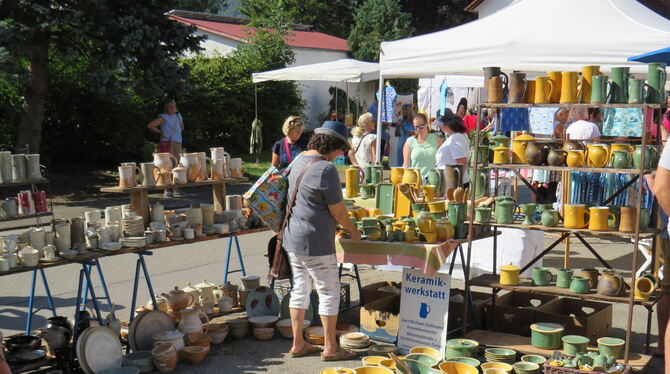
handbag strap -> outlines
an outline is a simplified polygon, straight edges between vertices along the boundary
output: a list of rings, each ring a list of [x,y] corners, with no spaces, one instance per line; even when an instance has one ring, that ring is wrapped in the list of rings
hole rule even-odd
[[[277,235],[278,245],[281,241],[283,237],[283,231],[287,224],[289,218],[292,211],[292,208],[295,202],[300,184],[302,178],[310,167],[317,162],[326,159],[320,156],[309,161],[305,166],[296,180],[295,187],[287,204],[285,216],[281,226],[281,228]]]
[[[286,156],[289,163],[293,162],[292,161],[292,158],[287,138],[285,136],[284,140],[284,144]]]
[[[370,133],[366,133],[361,139],[354,152],[355,155],[362,144],[364,139],[369,135],[371,135]]]

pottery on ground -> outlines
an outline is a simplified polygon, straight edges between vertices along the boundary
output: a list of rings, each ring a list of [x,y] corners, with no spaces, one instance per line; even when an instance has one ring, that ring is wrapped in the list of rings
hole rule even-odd
[[[270,340],[274,338],[275,330],[274,328],[254,328],[253,331],[253,336],[258,340],[263,341]]]
[[[480,368],[485,372],[489,369],[495,369],[502,370],[508,373],[511,373],[513,369],[513,366],[509,364],[501,362],[488,362],[486,363],[481,363]]]
[[[518,374],[535,374],[539,373],[540,366],[538,364],[530,362],[525,362],[521,361],[523,362],[518,362],[513,365],[515,373]]]
[[[462,362],[448,361],[440,363],[439,368],[443,373],[466,374],[478,374],[479,370],[475,367]]]
[[[173,371],[177,364],[178,359],[178,355],[176,349],[172,344],[168,343],[159,343],[151,351],[153,359],[153,362],[157,370],[162,373],[167,373]]]
[[[601,355],[608,355],[613,357],[616,359],[621,359],[623,356],[623,349],[625,344],[625,340],[617,338],[611,337],[602,337],[597,340],[598,346],[598,350]]]
[[[564,329],[563,326],[555,323],[541,322],[531,325],[531,344],[537,348],[546,349],[558,349],[561,345],[561,340]]]
[[[249,327],[249,324],[247,318],[240,318],[236,319],[227,321],[230,329],[230,335],[237,339],[239,339],[247,335]]]
[[[211,344],[220,344],[224,341],[227,336],[229,332],[229,328],[227,324],[223,323],[224,324],[211,325],[210,323],[209,329],[207,333],[211,339]]]
[[[531,362],[535,363],[539,365],[542,365],[548,360],[542,356],[529,354],[530,355],[525,355],[521,357],[521,361],[530,362]]]
[[[563,347],[563,352],[568,355],[573,356],[577,356],[578,353],[583,353],[587,352],[587,346],[590,340],[586,337],[577,335],[567,335],[562,337]]]
[[[205,358],[209,351],[209,347],[197,346],[189,346],[184,349],[185,354],[186,358],[190,364],[197,365],[201,363]]]
[[[188,346],[193,346],[197,345],[205,347],[209,347],[211,345],[212,339],[207,333],[197,332],[199,333],[190,333],[185,335],[185,339]]]
[[[434,356],[428,354],[422,353],[413,353],[406,356],[405,355],[405,359],[417,361],[426,365],[432,367],[438,364],[441,361],[437,360]]]

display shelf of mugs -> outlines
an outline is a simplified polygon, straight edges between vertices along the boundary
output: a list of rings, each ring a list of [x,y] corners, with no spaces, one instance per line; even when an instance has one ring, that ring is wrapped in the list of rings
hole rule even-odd
[[[496,274],[483,274],[470,280],[470,286],[484,287],[526,293],[570,297],[588,300],[596,300],[614,303],[622,303],[626,304],[629,302],[630,292],[628,290],[621,292],[620,296],[610,296],[599,293],[594,290],[579,291],[588,293],[577,293],[573,291],[568,287],[558,287],[555,281],[551,281],[547,286],[535,286],[532,279],[520,278],[518,285],[506,285],[500,283],[500,275]],[[652,306],[656,304],[659,295],[651,295],[648,299],[644,300],[635,299],[635,303],[641,305],[648,306]]]
[[[8,182],[0,183],[0,188],[4,188],[17,187],[42,184],[47,184],[51,181],[45,178],[37,178],[35,179],[30,179]]]
[[[227,178],[215,180],[204,180],[182,183],[176,183],[163,185],[143,186],[141,185],[129,187],[123,187],[119,186],[111,187],[102,187],[100,192],[113,193],[129,193],[137,191],[143,191],[162,190],[172,188],[185,188],[205,186],[209,186],[219,184],[228,184],[243,183],[248,181],[248,179],[244,177],[238,178]]]
[[[601,168],[581,167],[559,166],[538,165],[524,164],[498,164],[490,163],[488,164],[482,164],[477,168],[504,169],[508,170],[515,169],[527,169],[540,170],[574,172],[612,173],[629,174],[638,174],[641,172],[637,169],[627,168],[607,168],[609,167]],[[643,171],[647,174],[652,173],[655,169],[650,169]]]
[[[573,233],[587,236],[605,238],[632,238],[635,236],[635,232],[624,232],[613,230],[600,231],[587,228],[567,228],[562,225],[550,226],[545,226],[541,224],[508,223],[498,223],[494,221],[489,221],[485,222],[474,222],[474,226],[493,226],[501,228],[510,228],[526,230],[534,230],[543,231],[549,233]],[[648,230],[646,231],[641,231],[639,234],[640,239],[651,238],[658,233],[658,230]]]

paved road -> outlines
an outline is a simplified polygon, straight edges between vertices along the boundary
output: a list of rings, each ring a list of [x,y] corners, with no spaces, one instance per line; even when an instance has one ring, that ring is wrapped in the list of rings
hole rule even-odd
[[[182,363],[174,373],[219,373],[223,364],[229,373],[252,373],[259,372],[282,373],[316,373],[322,368],[336,365],[319,362],[317,356],[298,359],[284,359],[282,354],[290,348],[289,341],[278,336],[270,342],[259,342],[251,339],[229,342],[219,347],[215,347],[202,366],[196,367]],[[165,292],[177,285],[183,287],[187,282],[198,283],[204,279],[217,283],[221,283],[227,238],[202,243],[158,249],[147,260],[155,292]],[[6,335],[23,330],[30,282],[30,272],[2,278],[0,290],[0,330]],[[120,307],[119,318],[128,319],[135,264],[135,255],[122,255],[103,259],[102,264],[112,300]],[[79,265],[68,265],[47,270],[52,293],[55,298],[59,314],[73,316]],[[267,273],[266,259],[263,255],[267,241],[271,237],[268,232],[239,237],[248,273],[262,275]],[[605,258],[622,267],[628,268],[631,260],[629,244],[595,241],[594,246]],[[87,208],[126,203],[124,198],[56,206],[56,216],[71,217],[79,215]],[[646,324],[646,314],[642,307],[636,307],[633,329],[633,348],[638,351],[642,349]],[[571,256],[574,268],[599,267],[582,245],[573,244]],[[614,305],[613,335],[624,337],[627,305]],[[365,270],[363,274],[365,284],[380,280],[399,280],[400,274],[396,272],[383,272],[375,270]],[[186,205],[191,200],[212,199],[206,189],[201,189],[184,199],[170,202],[179,205]],[[547,256],[545,266],[560,267],[562,251],[554,251]],[[146,287],[141,282],[139,302],[143,304],[150,298]],[[34,327],[42,326],[48,313],[40,311],[34,320]],[[336,366],[353,367],[361,366],[359,360],[340,363]],[[355,311],[343,317],[350,321],[357,322],[357,316]],[[656,320],[654,315],[652,321],[653,343],[656,341]],[[240,274],[233,274],[232,280],[239,283]],[[462,283],[455,280],[454,285],[462,287]],[[230,192],[240,191],[243,187],[238,187]],[[38,294],[42,294],[42,289],[38,286]],[[151,199],[160,199],[158,194]],[[651,370],[647,372],[663,372]]]

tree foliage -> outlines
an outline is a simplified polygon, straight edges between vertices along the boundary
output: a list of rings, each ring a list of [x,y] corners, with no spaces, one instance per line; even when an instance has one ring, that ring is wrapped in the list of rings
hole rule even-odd
[[[420,35],[443,30],[463,24],[471,21],[477,19],[476,14],[465,11],[465,7],[473,0],[424,0],[420,1],[408,0],[400,0],[402,10],[411,14],[412,25],[415,27],[415,35]]]
[[[349,35],[348,41],[354,58],[366,61],[379,61],[379,46],[382,41],[389,41],[407,37],[412,35],[413,31],[410,14],[402,11],[398,0],[365,0],[356,10],[354,16],[354,24]]]

